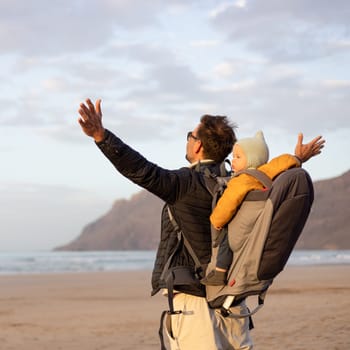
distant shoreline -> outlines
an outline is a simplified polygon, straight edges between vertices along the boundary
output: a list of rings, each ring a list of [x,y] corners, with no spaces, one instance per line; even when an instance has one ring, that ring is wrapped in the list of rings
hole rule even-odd
[[[152,271],[155,261],[156,251],[102,251],[70,252],[26,252],[0,253],[0,275],[46,274],[75,273],[83,272],[116,271],[134,271],[139,270]],[[292,253],[286,267],[293,266],[350,265],[350,250],[335,251],[305,250],[297,250]]]

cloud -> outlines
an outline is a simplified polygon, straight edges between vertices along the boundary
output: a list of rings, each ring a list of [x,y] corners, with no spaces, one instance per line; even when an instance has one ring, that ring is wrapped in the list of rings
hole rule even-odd
[[[317,79],[305,76],[292,66],[276,65],[270,63],[263,66],[252,75],[247,72],[240,78],[233,76],[231,80],[214,86],[208,84],[206,87],[208,94],[207,102],[211,101],[218,111],[224,109],[223,114],[229,115],[241,126],[252,125],[252,128],[262,128],[277,127],[284,132],[298,132],[301,128],[306,132],[324,132],[321,130],[330,130],[334,131],[341,128],[350,128],[350,110],[349,105],[346,101],[350,98],[349,80],[330,80],[319,78]]]
[[[128,66],[127,63],[131,60],[135,63],[141,63],[144,65],[149,64],[153,65],[157,62],[161,63],[174,62],[176,61],[176,55],[174,51],[170,49],[165,46],[161,46],[158,44],[142,42],[129,42],[126,40],[120,40],[107,45],[101,53],[101,57],[107,58],[114,60],[119,60]]]
[[[340,80],[324,80],[322,84],[324,87],[335,90],[346,88],[350,88],[350,81]]]
[[[348,43],[350,36],[349,26],[350,4],[347,0],[338,0],[331,3],[325,0],[315,2],[299,0],[280,1],[276,0],[268,0],[264,1],[246,1],[243,7],[233,3],[228,3],[211,11],[210,17],[214,26],[225,34],[229,41],[236,45],[240,45],[252,52],[258,53],[275,61],[304,61],[332,55],[342,52],[349,52],[349,47],[338,43]]]
[[[196,48],[206,48],[211,49],[220,45],[220,43],[216,40],[195,40],[197,41],[192,41],[191,40],[190,45]]]
[[[229,62],[224,62],[217,64],[214,68],[214,74],[223,77],[231,77],[234,72],[235,72],[235,68],[233,64]]]
[[[310,75],[306,62],[318,52],[314,45],[324,50],[321,34],[334,32],[337,39],[332,42],[338,50],[348,50],[350,41],[340,29],[348,26],[343,14],[338,22],[335,15],[340,13],[338,1],[330,7],[323,0],[314,12],[310,4],[299,0],[280,3],[270,0],[262,3],[250,1],[224,2],[211,12],[211,22],[228,38],[235,34],[235,42],[223,43],[221,36],[189,36],[186,45],[182,49],[204,59],[185,59],[186,55],[180,54],[178,49],[181,41],[167,45],[162,32],[156,30],[162,9],[175,12],[174,21],[190,10],[176,1],[170,1],[166,7],[159,1],[151,1],[147,10],[141,1],[104,1],[98,2],[84,2],[53,2],[52,9],[53,22],[66,16],[68,22],[72,20],[70,16],[81,12],[79,35],[85,36],[88,30],[87,22],[91,19],[90,29],[98,18],[103,22],[101,31],[108,27],[108,36],[98,44],[77,52],[64,46],[64,55],[34,57],[28,56],[14,60],[9,74],[4,76],[5,81],[16,91],[5,96],[0,119],[0,125],[37,128],[38,132],[60,140],[77,140],[72,127],[79,103],[87,97],[103,99],[103,110],[110,126],[140,140],[150,140],[168,135],[170,126],[180,133],[184,122],[198,119],[201,114],[207,113],[232,115],[235,119],[261,122],[261,117],[277,126],[290,128],[293,120],[305,123],[311,130],[314,117],[319,126],[325,128],[348,127],[348,77],[324,73],[333,70],[331,59],[325,69]],[[28,12],[28,21],[34,20],[37,15],[44,22],[41,6],[45,9],[48,5],[38,0],[21,8],[18,14]],[[9,21],[13,20],[14,13],[6,12],[6,8],[13,8],[12,2],[2,2],[3,16]],[[237,42],[263,55],[257,56],[235,50]],[[310,57],[308,49],[301,49],[303,39],[310,40]],[[71,38],[62,24],[62,34],[68,42]],[[139,24],[134,23],[142,11],[147,11]],[[42,43],[43,48],[50,35],[48,31]],[[309,28],[314,29],[308,35],[303,32]],[[349,6],[344,3],[343,9],[346,13]],[[193,52],[194,42],[199,44]],[[194,1],[186,6],[196,6]],[[294,41],[289,46],[288,40]]]
[[[122,1],[100,0],[101,1],[89,0],[84,1],[76,0],[53,0],[49,2],[42,0],[34,0],[27,2],[16,0],[8,1],[1,1],[0,8],[0,39],[1,43],[0,52],[13,52],[21,54],[40,55],[62,55],[68,52],[78,52],[100,48],[114,37],[116,30],[135,31],[143,30],[151,25],[157,25],[157,16],[164,6],[162,1],[152,0],[146,2],[137,0]]]

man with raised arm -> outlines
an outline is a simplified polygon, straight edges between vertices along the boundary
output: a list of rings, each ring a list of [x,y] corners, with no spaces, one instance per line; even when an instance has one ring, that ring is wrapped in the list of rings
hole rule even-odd
[[[102,122],[101,101],[97,100],[94,105],[88,98],[79,108],[79,122],[85,134],[93,138],[96,144],[122,175],[164,200],[172,215],[203,266],[209,263],[211,252],[210,216],[212,199],[203,179],[205,169],[209,168],[210,172],[219,174],[220,165],[232,150],[236,137],[234,131],[235,126],[231,124],[225,116],[204,115],[197,126],[187,134],[186,157],[191,166],[174,170],[169,170],[156,165],[131,148],[109,130],[105,129]],[[206,350],[251,350],[253,346],[249,330],[249,320],[223,317],[219,311],[209,308],[205,296],[205,290],[201,284],[198,290],[187,291],[177,288],[173,301],[176,314],[167,315],[166,326],[166,334],[172,350],[191,350],[195,349]],[[165,264],[176,249],[171,262],[172,266],[188,266],[194,269],[194,262],[185,246],[177,247],[178,238],[174,227],[170,219],[168,210],[163,210],[161,216],[161,237],[152,276],[152,296],[165,287],[161,275]],[[325,141],[319,136],[307,144],[303,144],[303,137],[300,133],[294,154],[303,162],[320,153]],[[246,313],[246,306],[244,300],[239,304],[233,306],[233,313]]]

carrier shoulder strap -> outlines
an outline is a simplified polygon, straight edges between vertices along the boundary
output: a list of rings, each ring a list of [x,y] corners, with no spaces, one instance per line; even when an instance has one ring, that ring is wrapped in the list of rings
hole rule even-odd
[[[193,249],[183,232],[179,227],[175,219],[172,214],[169,205],[167,208],[169,216],[169,218],[174,228],[178,234],[179,241],[180,241],[182,236],[182,238],[185,246],[193,260],[195,264],[196,273],[197,272],[199,272],[202,268],[202,264],[201,264],[199,259]]]
[[[162,279],[164,279],[165,275],[168,270],[171,263],[173,257],[176,253],[181,245],[183,241],[184,245],[188,251],[193,260],[195,264],[195,268],[197,273],[201,271],[202,267],[202,265],[200,261],[189,242],[183,232],[179,227],[175,219],[172,214],[170,209],[168,205],[167,207],[168,215],[169,215],[169,219],[173,226],[177,235],[178,240],[176,245],[172,253],[167,260],[166,264],[164,266],[162,273],[160,277]]]
[[[174,278],[173,274],[167,274],[172,260],[174,256],[177,252],[183,242],[184,245],[188,251],[193,260],[195,264],[195,271],[197,275],[203,271],[202,265],[200,261],[189,242],[185,236],[183,232],[179,227],[168,206],[167,208],[170,221],[174,228],[177,233],[178,240],[177,244],[172,253],[169,257],[164,267],[160,278],[164,280],[166,284],[167,292],[168,296],[169,312],[171,314],[178,313],[174,309],[173,301],[174,291]]]
[[[226,187],[228,182],[231,177],[231,172],[226,169],[226,164],[230,164],[229,160],[227,159],[221,163],[219,170],[219,174],[212,172],[209,168],[205,168],[203,172],[203,176],[205,185],[207,190],[212,196],[212,209],[214,208],[219,198]]]
[[[261,171],[257,169],[250,168],[250,169],[243,170],[238,172],[234,174],[234,177],[238,176],[242,174],[247,174],[257,179],[265,188],[270,189],[272,185],[272,181],[266,174]]]

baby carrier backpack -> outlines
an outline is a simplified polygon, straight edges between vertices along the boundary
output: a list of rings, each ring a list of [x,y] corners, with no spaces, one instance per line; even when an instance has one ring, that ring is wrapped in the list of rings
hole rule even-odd
[[[250,169],[243,171],[259,180],[265,186],[263,191],[256,190],[249,192],[237,212],[226,228],[218,231],[212,227],[212,240],[213,244],[211,261],[207,269],[207,273],[215,268],[218,250],[218,246],[224,234],[228,234],[229,245],[233,253],[233,260],[228,272],[226,285],[220,286],[206,286],[206,297],[211,308],[220,308],[223,316],[242,317],[247,317],[253,314],[263,306],[266,293],[273,280],[283,269],[302,231],[310,212],[314,196],[313,185],[309,175],[303,168],[293,168],[282,173],[272,181],[262,172]],[[206,179],[207,188],[213,197],[213,209],[225,188],[229,178],[219,177],[212,174],[207,174]],[[251,295],[258,295],[258,306],[252,311],[244,315],[233,315],[228,308]]]
[[[177,246],[165,265],[161,277],[167,290],[169,310],[162,312],[159,333],[162,350],[166,350],[163,337],[163,324],[165,315],[181,313],[181,310],[174,310],[173,297],[177,286],[185,287],[195,295],[206,296],[208,303],[211,308],[221,309],[223,317],[249,317],[251,323],[251,316],[263,306],[266,293],[275,278],[283,269],[302,231],[310,212],[314,197],[313,185],[310,176],[303,168],[292,168],[278,175],[273,181],[263,173],[257,170],[247,170],[243,171],[258,179],[264,185],[264,190],[255,190],[248,193],[236,214],[227,226],[220,231],[211,228],[212,242],[212,257],[208,266],[202,266],[185,235],[177,224],[168,207],[169,217],[178,235],[178,241]],[[219,244],[225,234],[228,234],[229,243],[233,253],[233,260],[228,273],[228,284],[221,286],[204,286],[199,283],[204,274],[205,270],[208,272],[215,268]],[[208,172],[204,176],[205,183],[208,191],[212,194],[213,209],[225,189],[231,177],[225,176],[220,176]],[[184,245],[195,263],[195,267],[192,271],[185,267],[170,268],[171,261],[178,248]],[[255,309],[244,314],[235,314],[230,311],[230,307],[238,304],[247,297],[253,295],[258,295],[258,304]],[[221,174],[225,174],[225,167],[223,162]]]

